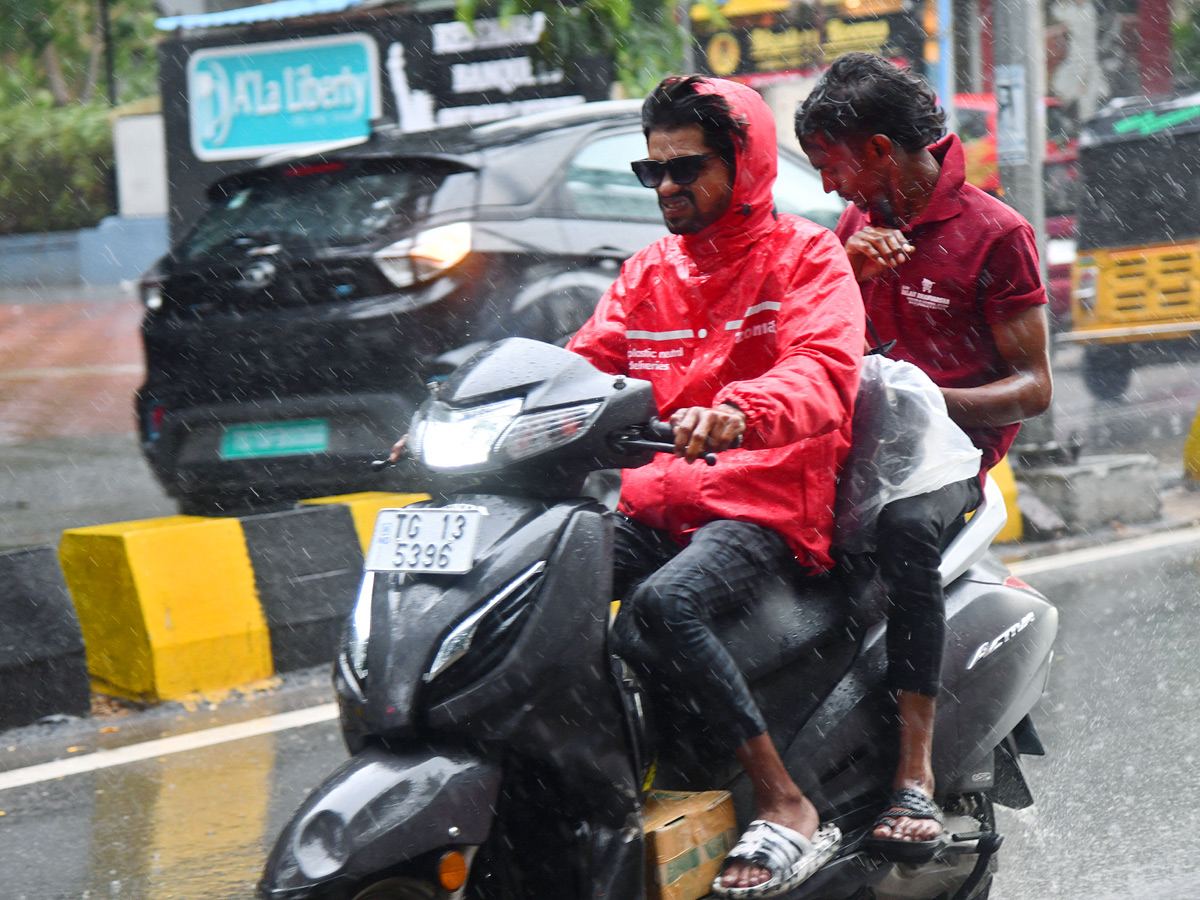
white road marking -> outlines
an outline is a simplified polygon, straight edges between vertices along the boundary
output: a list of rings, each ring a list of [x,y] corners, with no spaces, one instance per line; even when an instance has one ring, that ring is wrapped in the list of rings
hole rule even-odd
[[[336,702],[252,720],[92,753],[0,773],[0,791],[154,758],[170,754],[189,751],[233,741],[326,722],[336,719],[338,714]]]
[[[1135,554],[1168,548],[1184,544],[1200,541],[1200,527],[1190,527],[1185,529],[1149,535],[1089,548],[1049,556],[1010,563],[1009,568],[1015,576],[1023,577],[1075,566],[1093,564]]]
[[[335,720],[338,714],[336,702],[253,720],[92,753],[0,773],[0,791],[220,744]],[[1011,563],[1009,567],[1014,575],[1025,577],[1059,569],[1111,560],[1117,558],[1200,541],[1200,526],[1181,530],[1140,537],[1096,547]]]

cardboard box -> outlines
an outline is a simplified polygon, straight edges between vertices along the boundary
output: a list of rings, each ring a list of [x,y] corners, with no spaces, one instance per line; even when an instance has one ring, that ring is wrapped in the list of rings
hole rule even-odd
[[[696,900],[707,895],[723,860],[738,838],[733,802],[729,791],[687,792],[654,791],[649,795],[644,811],[644,827],[647,851],[647,897],[651,900]]]

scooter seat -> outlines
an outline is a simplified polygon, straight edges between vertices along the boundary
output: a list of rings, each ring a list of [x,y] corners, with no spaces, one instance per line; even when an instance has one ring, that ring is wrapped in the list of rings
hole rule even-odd
[[[792,579],[770,578],[762,585],[760,601],[718,618],[713,624],[724,644],[750,681],[756,681],[804,657],[837,643],[852,644],[859,640],[866,627],[882,616],[881,593],[873,580],[852,576],[845,567],[840,574],[813,577],[797,576]]]

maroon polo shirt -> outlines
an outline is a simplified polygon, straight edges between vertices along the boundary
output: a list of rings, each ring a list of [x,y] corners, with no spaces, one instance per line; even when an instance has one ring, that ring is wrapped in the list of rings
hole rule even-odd
[[[903,232],[915,249],[910,260],[859,286],[868,316],[882,341],[898,341],[888,356],[914,363],[942,387],[972,387],[994,382],[1011,374],[994,341],[990,327],[1048,300],[1041,278],[1034,230],[1015,210],[965,181],[964,154],[958,137],[950,134],[928,148],[942,166],[933,196],[922,216]],[[963,429],[982,452],[981,471],[985,473],[1007,453],[1021,425],[1015,424],[1000,427]],[[843,244],[857,231],[869,224],[882,227],[886,224],[850,205],[841,216],[836,232]]]

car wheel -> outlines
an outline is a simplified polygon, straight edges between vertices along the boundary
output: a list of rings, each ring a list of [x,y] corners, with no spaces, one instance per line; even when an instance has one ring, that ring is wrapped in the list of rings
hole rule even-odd
[[[563,346],[590,317],[597,303],[614,280],[614,276],[591,268],[550,273],[538,278],[524,288],[514,299],[512,307],[516,322],[515,334]]]
[[[1090,346],[1085,348],[1083,359],[1083,379],[1086,387],[1093,396],[1100,400],[1113,401],[1121,399],[1129,385],[1133,369],[1133,357],[1130,345],[1121,344]]]

